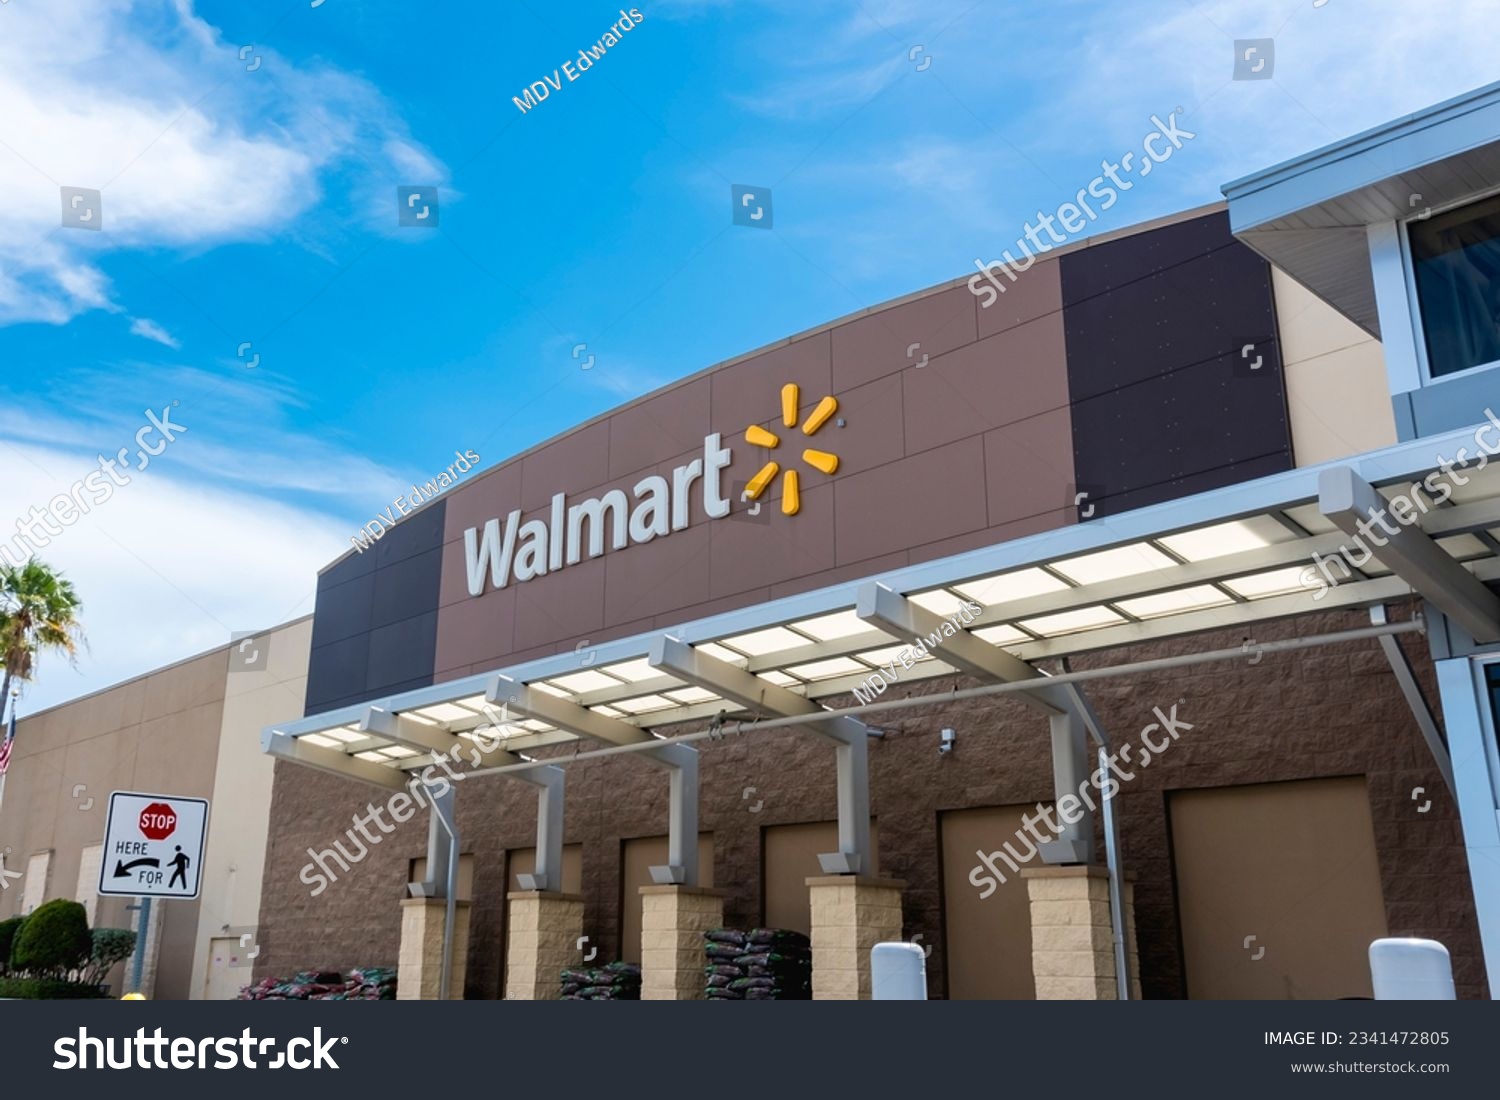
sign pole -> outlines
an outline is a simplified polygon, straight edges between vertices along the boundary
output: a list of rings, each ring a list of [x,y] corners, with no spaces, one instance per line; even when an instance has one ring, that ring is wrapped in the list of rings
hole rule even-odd
[[[146,952],[152,903],[152,899],[150,895],[139,898],[137,907],[139,911],[137,940],[134,960],[132,966],[131,992],[141,992],[143,974],[144,956]]]

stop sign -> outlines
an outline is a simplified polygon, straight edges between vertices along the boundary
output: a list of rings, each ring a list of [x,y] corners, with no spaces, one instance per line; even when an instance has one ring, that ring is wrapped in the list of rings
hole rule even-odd
[[[162,802],[153,802],[142,810],[139,817],[139,828],[143,835],[152,840],[164,840],[174,831],[177,821],[177,815],[170,805]]]

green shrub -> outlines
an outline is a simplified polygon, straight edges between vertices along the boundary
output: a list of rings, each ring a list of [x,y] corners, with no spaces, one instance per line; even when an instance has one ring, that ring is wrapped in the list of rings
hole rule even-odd
[[[15,938],[26,918],[19,916],[0,921],[0,977],[8,973],[11,954]]]
[[[5,977],[0,979],[0,999],[94,999],[103,997],[96,985],[56,979]]]
[[[15,938],[12,950],[11,965],[13,969],[25,971],[29,977],[45,979],[60,979],[68,972],[88,963],[93,946],[84,905],[65,899],[56,899],[41,905],[31,914]]]
[[[132,930],[113,928],[96,928],[91,931],[92,947],[88,964],[82,968],[80,979],[84,984],[97,985],[103,982],[114,965],[130,956],[134,950],[137,934]]]

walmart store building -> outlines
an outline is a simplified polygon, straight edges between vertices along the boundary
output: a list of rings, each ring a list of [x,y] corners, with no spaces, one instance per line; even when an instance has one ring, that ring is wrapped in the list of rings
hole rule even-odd
[[[930,996],[954,998],[1325,998],[1370,996],[1367,945],[1382,935],[1432,937],[1448,947],[1460,996],[1489,997],[1500,969],[1500,762],[1494,717],[1500,674],[1500,468],[1484,451],[1499,447],[1500,216],[1500,84],[1228,185],[1225,203],[1056,250],[983,298],[961,280],[833,322],[688,377],[473,477],[320,574],[302,706],[265,728],[261,745],[274,762],[254,976],[399,963],[403,997],[555,998],[561,967],[620,958],[642,963],[645,997],[702,997],[702,928],[771,925],[811,934],[816,998],[870,997],[869,947],[896,938],[925,945]]]
[[[321,574],[304,708],[263,735],[277,764],[259,931],[269,959],[321,967],[400,961],[405,996],[442,994],[448,896],[453,896],[449,996],[556,997],[559,970],[588,958],[641,961],[647,997],[702,996],[702,928],[772,925],[812,935],[815,997],[870,996],[869,946],[900,937],[927,945],[930,994],[949,997],[1368,997],[1368,943],[1386,934],[1431,937],[1448,946],[1461,996],[1486,996],[1500,961],[1500,856],[1494,696],[1500,685],[1500,469],[1484,452],[1499,445],[1500,269],[1500,84],[1226,186],[1227,203],[1053,251],[995,295],[957,281],[834,322],[683,379],[479,475]],[[1102,746],[1136,751],[1113,799],[1086,798]],[[351,817],[388,800],[416,822],[351,832]],[[456,773],[432,811],[410,789]],[[1038,803],[1056,815],[1028,835]]]

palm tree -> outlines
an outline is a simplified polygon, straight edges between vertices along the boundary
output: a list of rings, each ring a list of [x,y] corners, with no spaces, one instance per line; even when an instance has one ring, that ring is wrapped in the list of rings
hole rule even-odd
[[[34,558],[19,566],[0,565],[0,661],[4,661],[3,684],[0,688],[0,727],[4,722],[13,680],[27,682],[33,678],[37,655],[48,650],[63,653],[72,663],[83,640],[78,614],[82,605],[71,583],[57,571]]]

